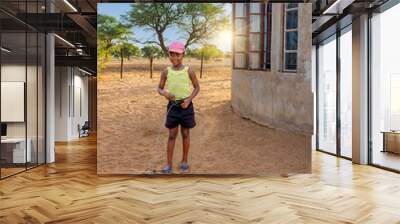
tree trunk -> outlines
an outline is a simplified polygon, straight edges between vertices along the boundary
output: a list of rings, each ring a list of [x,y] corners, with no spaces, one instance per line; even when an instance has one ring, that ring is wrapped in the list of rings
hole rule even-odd
[[[204,54],[202,51],[201,59],[201,63],[200,74],[200,78],[202,78],[203,70],[203,64],[204,58]]]
[[[153,68],[153,56],[151,56],[150,59],[150,77],[152,80]]]
[[[121,56],[120,54],[121,60],[120,75],[120,79],[124,78],[123,77],[123,62],[124,54],[123,56],[123,51],[121,48]]]
[[[168,50],[167,46],[166,46],[164,41],[163,32],[159,30],[156,30],[156,33],[160,44],[159,45],[164,53],[164,54],[168,55]]]

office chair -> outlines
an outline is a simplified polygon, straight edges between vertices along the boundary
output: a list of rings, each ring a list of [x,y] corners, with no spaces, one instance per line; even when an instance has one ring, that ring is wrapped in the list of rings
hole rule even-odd
[[[84,125],[81,128],[79,124],[78,126],[79,132],[79,138],[81,137],[85,137],[89,136],[89,130],[90,128],[89,121],[85,121]]]

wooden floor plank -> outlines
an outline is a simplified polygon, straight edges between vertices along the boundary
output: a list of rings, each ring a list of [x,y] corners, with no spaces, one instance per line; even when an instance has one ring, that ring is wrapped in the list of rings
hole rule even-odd
[[[313,152],[313,174],[290,175],[286,177],[232,176],[208,176],[168,177],[162,176],[150,177],[122,175],[108,176],[97,176],[96,171],[96,140],[95,136],[68,143],[56,144],[56,163],[40,167],[0,181],[0,223],[386,223],[400,223],[400,175],[369,166],[355,165],[348,161],[318,152]]]

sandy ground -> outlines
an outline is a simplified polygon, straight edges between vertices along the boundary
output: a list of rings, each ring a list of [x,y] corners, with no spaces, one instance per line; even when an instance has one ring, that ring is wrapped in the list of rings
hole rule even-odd
[[[197,126],[191,130],[191,146],[189,154],[189,162],[191,166],[189,173],[202,174],[267,174],[300,173],[309,172],[311,154],[310,143],[310,137],[262,126],[242,118],[233,112],[230,103],[231,68],[230,61],[212,61],[206,64],[203,78],[199,79],[201,88],[200,92],[193,102],[195,109]],[[98,80],[98,174],[146,174],[159,172],[166,162],[166,147],[168,131],[164,126],[167,100],[156,93],[160,73],[162,68],[168,65],[168,60],[159,60],[155,62],[155,73],[153,79],[149,78],[148,61],[132,60],[126,64],[122,81],[119,77],[119,61],[110,62]],[[182,153],[182,144],[180,135],[176,143],[174,157],[174,172],[179,173],[178,167]],[[193,59],[184,61],[184,64],[194,67],[199,78],[199,62]]]

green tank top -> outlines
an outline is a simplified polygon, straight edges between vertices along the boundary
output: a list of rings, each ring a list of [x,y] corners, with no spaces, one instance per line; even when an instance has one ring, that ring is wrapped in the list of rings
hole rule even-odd
[[[191,90],[190,79],[188,71],[188,67],[186,66],[182,69],[178,71],[177,70],[173,70],[172,67],[168,66],[167,69],[168,73],[167,74],[167,88],[171,94],[175,95],[175,100],[180,100],[189,97],[191,94]]]

